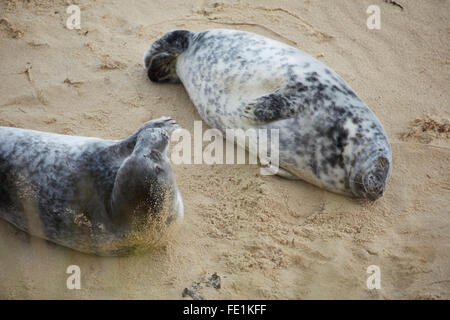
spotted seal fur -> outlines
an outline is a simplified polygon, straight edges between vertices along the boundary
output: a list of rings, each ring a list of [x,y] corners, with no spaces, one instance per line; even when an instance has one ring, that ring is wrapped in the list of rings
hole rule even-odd
[[[168,133],[177,128],[175,121],[164,117],[146,123],[131,136],[123,140],[115,141],[63,135],[9,127],[0,127],[0,217],[28,233],[83,252],[105,255],[122,255],[134,253],[152,246],[166,233],[168,226],[183,215],[183,205],[168,158]]]
[[[202,118],[212,127],[224,132],[228,128],[256,128],[279,129],[280,157],[280,176],[293,179],[302,179],[333,192],[375,200],[382,196],[392,169],[391,150],[386,133],[380,122],[368,107],[339,75],[319,61],[299,49],[259,35],[242,31],[217,29],[196,33],[184,30],[171,31],[153,43],[144,54],[144,65],[150,80],[156,82],[182,82]]]

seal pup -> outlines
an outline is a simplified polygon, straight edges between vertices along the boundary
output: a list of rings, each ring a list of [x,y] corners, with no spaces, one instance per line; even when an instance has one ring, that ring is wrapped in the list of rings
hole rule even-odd
[[[146,123],[133,134],[124,140],[115,141],[84,137],[71,136],[7,127],[0,127],[0,217],[28,233],[79,251],[101,255],[122,255],[131,254],[151,247],[165,235],[170,225],[183,216],[183,203],[175,181],[168,157],[169,133],[178,127],[174,120],[164,117]]]
[[[332,192],[375,200],[382,196],[392,169],[391,149],[384,129],[374,114],[341,77],[321,62],[300,50],[280,42],[252,33],[234,30],[213,29],[197,33],[184,30],[171,31],[152,44],[144,54],[144,66],[151,82],[182,82],[202,118],[212,127],[224,133],[226,129],[237,129],[262,128],[279,130],[279,161],[280,169],[276,174],[289,179],[302,179]]]

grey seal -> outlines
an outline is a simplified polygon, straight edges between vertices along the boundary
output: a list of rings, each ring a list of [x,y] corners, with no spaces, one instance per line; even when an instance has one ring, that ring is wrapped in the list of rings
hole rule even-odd
[[[156,244],[167,232],[173,223],[183,216],[183,203],[171,167],[168,156],[169,133],[178,127],[174,120],[164,117],[146,123],[128,138],[116,141],[85,137],[63,135],[9,127],[0,127],[0,217],[28,233],[79,251],[101,255],[126,255],[142,251]]]
[[[336,193],[375,200],[383,195],[392,170],[392,155],[386,132],[375,115],[340,76],[321,62],[302,51],[283,43],[252,33],[234,30],[214,29],[196,33],[185,30],[170,31],[152,44],[144,54],[144,63],[149,79],[154,82],[182,82],[201,117],[212,127],[224,133],[227,128],[263,128],[279,130],[279,175],[291,179],[301,179]]]

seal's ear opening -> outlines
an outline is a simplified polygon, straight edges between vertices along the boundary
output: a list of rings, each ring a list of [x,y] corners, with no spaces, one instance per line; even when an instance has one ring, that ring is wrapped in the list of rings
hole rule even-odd
[[[162,52],[151,57],[149,62],[145,64],[148,65],[147,73],[149,78],[152,82],[171,83],[179,83],[180,81],[176,73],[176,56],[165,52]]]

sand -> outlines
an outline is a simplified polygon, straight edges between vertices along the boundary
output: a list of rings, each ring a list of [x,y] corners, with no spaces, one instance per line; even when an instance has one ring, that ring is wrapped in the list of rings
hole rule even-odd
[[[2,0],[0,5],[0,124],[59,133],[115,139],[126,137],[146,121],[164,115],[173,117],[185,128],[193,130],[194,121],[200,118],[182,85],[157,85],[149,82],[142,67],[142,55],[149,45],[168,30],[181,28],[196,31],[212,28],[232,28],[254,32],[295,46],[318,58],[341,75],[374,111],[386,129],[393,148],[393,174],[384,197],[374,203],[339,196],[302,182],[260,176],[256,165],[181,165],[173,167],[185,204],[185,218],[176,231],[159,247],[138,257],[104,258],[79,253],[27,235],[4,221],[0,221],[0,298],[13,299],[86,299],[97,298],[182,299],[183,290],[217,273],[221,279],[220,289],[204,285],[197,292],[207,299],[449,299],[450,295],[450,145],[448,129],[450,98],[450,1],[399,1],[405,10],[379,0],[315,1],[201,1],[138,1],[76,1],[81,8],[81,30],[65,28],[66,8],[72,1]],[[67,290],[66,267],[77,264],[81,270],[81,290]],[[368,30],[366,8],[372,4],[380,5],[381,30]],[[366,268],[375,264],[381,269],[381,289],[368,290]]]

